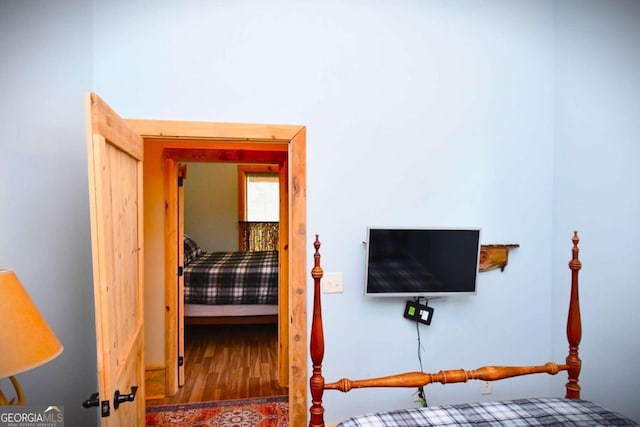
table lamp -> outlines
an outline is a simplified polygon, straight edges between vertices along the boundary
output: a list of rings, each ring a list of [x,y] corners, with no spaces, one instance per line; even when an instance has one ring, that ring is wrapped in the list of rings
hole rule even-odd
[[[29,370],[44,364],[61,354],[63,347],[25,290],[13,271],[0,269],[0,378],[9,377],[17,396],[9,401],[0,389],[0,405],[24,405],[24,395],[15,375]]]

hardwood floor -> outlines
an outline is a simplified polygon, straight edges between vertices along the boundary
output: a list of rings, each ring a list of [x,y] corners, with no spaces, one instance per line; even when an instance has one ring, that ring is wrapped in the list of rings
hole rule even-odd
[[[279,386],[277,379],[277,324],[263,324],[261,325],[187,325],[185,332],[185,367],[186,379],[185,384],[175,396],[159,399],[147,400],[148,406],[257,397],[284,395],[288,393],[287,388]]]

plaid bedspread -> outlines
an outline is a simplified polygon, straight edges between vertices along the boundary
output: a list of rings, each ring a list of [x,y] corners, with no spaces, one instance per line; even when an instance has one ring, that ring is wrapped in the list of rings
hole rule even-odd
[[[355,417],[338,424],[338,427],[378,427],[455,426],[483,426],[487,427],[500,426],[573,426],[577,427],[590,426],[637,426],[635,422],[619,414],[605,409],[600,406],[588,401],[557,398],[536,398],[509,401],[463,404],[424,408],[418,408],[381,413],[376,413]]]
[[[262,252],[206,252],[196,258],[184,267],[185,303],[194,304],[220,305],[225,304],[278,304],[278,251],[264,251]]]

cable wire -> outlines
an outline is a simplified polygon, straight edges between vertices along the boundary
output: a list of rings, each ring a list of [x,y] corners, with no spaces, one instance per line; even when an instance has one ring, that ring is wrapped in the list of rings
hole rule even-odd
[[[420,372],[424,373],[421,354],[424,349],[421,342],[420,329],[420,322],[416,319],[417,345],[417,349],[418,359],[420,367]],[[426,407],[428,406],[423,386],[418,387],[418,395],[421,400],[421,406]],[[419,306],[421,297],[416,297],[415,300]],[[429,303],[427,299],[425,305]]]

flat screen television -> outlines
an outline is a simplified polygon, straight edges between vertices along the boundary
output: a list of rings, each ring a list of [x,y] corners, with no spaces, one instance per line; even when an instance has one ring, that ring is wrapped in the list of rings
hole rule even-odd
[[[382,297],[422,297],[429,298],[456,295],[471,295],[476,293],[476,281],[479,268],[480,240],[480,228],[410,228],[368,227],[365,281],[365,294],[369,296]]]

